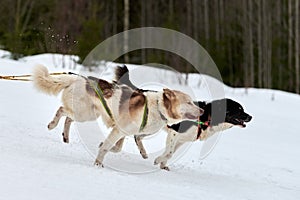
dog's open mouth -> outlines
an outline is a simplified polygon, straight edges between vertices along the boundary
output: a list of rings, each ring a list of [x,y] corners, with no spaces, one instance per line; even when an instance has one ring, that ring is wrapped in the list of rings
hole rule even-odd
[[[240,119],[234,119],[239,123],[237,125],[241,126],[243,128],[247,127],[246,126],[245,121]]]

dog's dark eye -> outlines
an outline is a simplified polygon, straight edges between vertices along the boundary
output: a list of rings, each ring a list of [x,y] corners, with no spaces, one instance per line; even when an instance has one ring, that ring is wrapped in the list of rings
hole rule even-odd
[[[191,102],[187,102],[188,105],[193,105],[193,103]]]

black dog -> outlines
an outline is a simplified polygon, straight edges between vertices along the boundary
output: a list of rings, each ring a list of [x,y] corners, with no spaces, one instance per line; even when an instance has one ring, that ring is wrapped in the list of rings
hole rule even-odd
[[[193,126],[200,127],[198,131],[199,138],[201,136],[201,132],[206,130],[210,125],[210,127],[217,126],[223,123],[228,123],[234,126],[235,125],[240,126],[244,128],[246,126],[245,122],[249,122],[252,118],[249,114],[245,113],[243,107],[237,102],[231,99],[225,98],[227,99],[222,99],[213,101],[208,103],[201,101],[193,102],[205,111],[199,118],[198,122],[188,121],[184,121],[173,125],[168,127],[179,133],[183,133]]]
[[[155,159],[155,164],[160,164],[160,168],[168,170],[170,169],[166,166],[167,162],[172,156],[177,149],[184,143],[198,140],[205,140],[217,132],[226,130],[234,126],[246,127],[246,122],[250,122],[252,118],[249,114],[245,113],[243,107],[238,103],[230,99],[219,99],[221,100],[216,100],[209,103],[199,101],[194,103],[204,110],[204,114],[200,116],[198,122],[188,121],[184,121],[167,127],[168,136],[167,138],[165,151],[162,155]]]

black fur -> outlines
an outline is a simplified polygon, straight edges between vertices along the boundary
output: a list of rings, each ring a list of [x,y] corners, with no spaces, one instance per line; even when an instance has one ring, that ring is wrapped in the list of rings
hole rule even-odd
[[[205,122],[209,122],[210,127],[211,126],[215,126],[225,122],[230,123],[234,125],[239,125],[243,127],[246,127],[245,122],[249,122],[252,118],[249,114],[245,113],[243,108],[238,102],[234,101],[231,99],[226,98],[226,99],[215,100],[209,103],[201,102],[203,101],[193,102],[205,111],[200,117],[200,121]],[[193,126],[197,126],[199,125],[195,122],[189,121],[183,121],[181,122],[168,127],[179,133],[183,133]],[[204,125],[201,125],[201,131],[206,130],[208,126]]]
[[[141,89],[137,87],[130,81],[129,76],[129,71],[126,65],[123,65],[123,67],[119,66],[115,69],[115,81],[119,84],[124,84],[132,88],[132,89],[142,93],[145,92],[156,92],[158,91],[148,90]]]
[[[133,84],[132,83],[129,78],[129,73],[128,69],[125,64],[123,67],[119,66],[115,69],[115,78],[117,82],[118,83],[120,84],[124,84],[132,88],[133,90],[137,90],[138,88]]]
[[[197,123],[192,121],[183,121],[177,124],[174,124],[170,126],[167,127],[170,128],[179,133],[184,133],[190,128],[193,126],[197,126]]]

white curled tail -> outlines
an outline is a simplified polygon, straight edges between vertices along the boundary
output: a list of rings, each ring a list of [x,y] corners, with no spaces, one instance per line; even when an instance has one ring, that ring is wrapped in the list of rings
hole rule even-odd
[[[38,90],[47,94],[54,95],[56,95],[64,89],[69,86],[75,81],[77,77],[76,76],[68,75],[61,75],[53,76],[49,75],[48,69],[45,66],[39,65],[34,68],[33,75],[33,81],[34,85]]]

